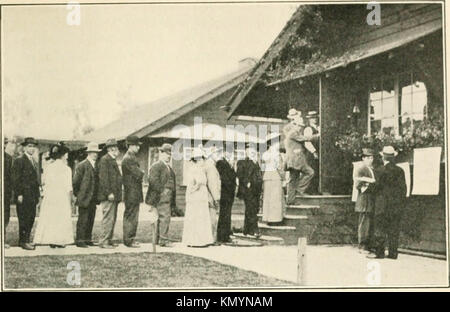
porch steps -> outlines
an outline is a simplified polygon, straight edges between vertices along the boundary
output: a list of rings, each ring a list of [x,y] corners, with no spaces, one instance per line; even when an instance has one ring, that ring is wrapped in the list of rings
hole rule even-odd
[[[264,245],[284,245],[284,241],[283,238],[274,236],[262,235],[258,238],[247,236],[241,233],[234,233],[231,237],[239,242],[240,245],[249,245],[253,246]]]

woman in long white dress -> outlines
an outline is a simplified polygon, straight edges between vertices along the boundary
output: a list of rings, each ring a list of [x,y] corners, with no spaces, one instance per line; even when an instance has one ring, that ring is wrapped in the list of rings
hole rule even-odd
[[[263,212],[262,221],[273,225],[281,223],[284,217],[285,201],[283,189],[282,185],[283,181],[283,164],[281,156],[279,152],[279,144],[274,144],[263,154],[262,158],[264,163],[263,186]]]
[[[187,174],[188,176],[186,194],[186,206],[182,239],[182,243],[190,247],[205,247],[214,243],[213,237],[211,229],[212,228],[209,208],[208,203],[208,199],[207,180],[205,171],[203,167],[204,163],[204,159],[202,151],[199,149],[194,149],[191,161],[191,167]]]
[[[57,247],[62,249],[66,245],[74,243],[73,227],[71,214],[72,214],[71,202],[72,196],[72,173],[70,168],[67,163],[69,149],[62,145],[58,145],[57,148],[53,147],[50,157],[55,160],[47,165],[43,174],[43,199],[41,204],[40,213],[33,242],[37,245],[49,245],[53,248]]]

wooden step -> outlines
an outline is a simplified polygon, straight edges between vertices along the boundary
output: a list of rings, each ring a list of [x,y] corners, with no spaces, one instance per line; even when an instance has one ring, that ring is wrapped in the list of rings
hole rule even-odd
[[[302,215],[287,214],[285,215],[284,216],[284,220],[299,220],[308,219],[308,216]],[[259,214],[257,215],[260,221],[261,221],[263,214]]]
[[[274,236],[262,235],[258,238],[253,237],[251,236],[247,236],[241,233],[234,233],[231,237],[239,241],[246,241],[254,243],[259,243],[262,245],[281,245],[285,244],[283,238]]]
[[[287,213],[291,215],[300,215],[305,216],[312,215],[321,207],[318,205],[304,205],[298,204],[296,205],[287,205],[286,208]]]

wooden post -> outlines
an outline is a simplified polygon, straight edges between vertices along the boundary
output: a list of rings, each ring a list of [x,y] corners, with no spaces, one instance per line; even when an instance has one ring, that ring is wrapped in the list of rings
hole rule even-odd
[[[298,240],[298,247],[297,268],[297,284],[302,286],[306,285],[306,251],[307,241],[306,237],[300,237]]]
[[[156,229],[157,225],[157,221],[151,224],[152,230],[152,243],[153,253],[156,253],[156,239],[157,241],[156,233],[157,227]]]

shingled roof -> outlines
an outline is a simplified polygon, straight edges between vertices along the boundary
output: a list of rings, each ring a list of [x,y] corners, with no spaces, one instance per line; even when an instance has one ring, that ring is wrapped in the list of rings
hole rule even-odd
[[[94,141],[99,143],[103,143],[109,138],[115,138],[120,141],[130,135],[135,135],[142,137],[149,135],[170,122],[191,111],[223,93],[236,86],[244,80],[248,72],[254,64],[247,63],[237,70],[233,72],[196,86],[138,107],[133,110],[124,113],[122,117],[80,138],[80,140],[87,141]]]

